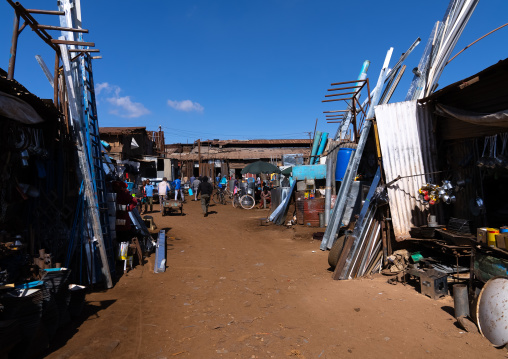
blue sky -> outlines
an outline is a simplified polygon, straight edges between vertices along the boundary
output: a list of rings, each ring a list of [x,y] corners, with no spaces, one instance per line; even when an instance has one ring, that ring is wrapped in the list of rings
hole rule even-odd
[[[408,68],[391,102],[403,100],[412,79],[411,69],[417,66],[434,23],[443,18],[448,0],[406,1],[331,1],[326,0],[218,1],[90,1],[82,0],[83,27],[90,30],[84,40],[95,42],[103,58],[94,62],[94,77],[97,95],[100,126],[146,126],[148,130],[155,130],[162,124],[167,143],[190,142],[200,139],[308,138],[318,117],[318,130],[335,133],[338,124],[326,124],[323,111],[335,109],[321,102],[332,82],[355,80],[364,60],[370,60],[369,79],[375,84],[387,50],[393,46],[392,66],[418,36],[423,40],[405,63]],[[439,82],[442,87],[466,77],[508,57],[508,25],[468,49],[446,67]],[[52,99],[52,89],[35,59],[36,54],[41,54],[49,67],[53,68],[54,54],[30,29],[25,29],[19,39],[15,78],[39,97]],[[508,0],[484,0],[479,3],[455,49],[453,54],[486,33],[507,22]],[[0,67],[7,71],[14,13],[7,2],[0,1]],[[57,9],[56,1],[38,0],[21,0],[25,8]],[[40,24],[58,25],[57,16],[35,15]],[[56,39],[58,32],[51,32]]]

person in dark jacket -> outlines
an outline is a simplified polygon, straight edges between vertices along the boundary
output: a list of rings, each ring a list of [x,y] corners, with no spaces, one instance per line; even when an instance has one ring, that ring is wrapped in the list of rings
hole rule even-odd
[[[198,197],[201,193],[201,204],[204,216],[205,217],[209,216],[208,215],[208,210],[210,199],[211,196],[213,191],[213,187],[208,181],[208,177],[204,176],[201,183],[200,183],[198,187],[197,193]]]

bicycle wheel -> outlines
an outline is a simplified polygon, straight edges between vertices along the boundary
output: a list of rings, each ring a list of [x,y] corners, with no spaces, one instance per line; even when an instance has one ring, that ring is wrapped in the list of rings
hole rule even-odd
[[[255,201],[254,197],[251,196],[246,194],[240,198],[240,203],[241,207],[248,210],[252,209],[255,205]]]
[[[226,205],[232,203],[233,197],[234,196],[231,196],[226,193],[224,193],[223,198],[224,203],[222,204]]]
[[[238,195],[234,195],[232,200],[232,204],[234,208],[236,208],[240,206],[241,205],[240,202],[240,196]]]
[[[221,202],[220,197],[220,193],[216,192],[212,197],[212,201],[216,204],[222,203]]]

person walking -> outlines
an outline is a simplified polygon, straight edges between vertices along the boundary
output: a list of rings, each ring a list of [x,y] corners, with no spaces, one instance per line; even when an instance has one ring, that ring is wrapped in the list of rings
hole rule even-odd
[[[183,203],[185,200],[183,191],[181,187],[181,181],[179,177],[177,177],[174,182],[175,186],[175,200],[179,199],[178,198],[178,194],[180,193],[182,201]]]
[[[162,181],[158,184],[158,190],[160,209],[161,214],[163,211],[163,203],[170,191],[170,189],[169,185],[167,181],[167,177],[164,177]]]
[[[147,213],[148,205],[150,205],[150,212],[153,212],[153,196],[154,186],[151,184],[150,180],[146,180],[144,188],[144,197],[145,201],[144,202],[144,213]]]
[[[192,183],[193,193],[194,191],[194,197],[195,197],[194,201],[196,201],[198,200],[197,195],[197,193],[199,185],[201,182],[199,178],[195,178],[193,182]]]
[[[208,217],[208,210],[210,199],[211,196],[213,191],[213,187],[208,181],[208,177],[204,176],[201,183],[199,184],[197,192],[198,196],[201,194],[201,205],[204,217]]]

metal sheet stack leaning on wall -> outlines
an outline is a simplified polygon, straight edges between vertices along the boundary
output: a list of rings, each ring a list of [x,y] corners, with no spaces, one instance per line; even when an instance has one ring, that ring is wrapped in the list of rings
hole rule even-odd
[[[67,86],[67,91],[71,116],[77,138],[77,145],[79,164],[79,169],[83,178],[90,226],[93,230],[94,238],[97,239],[97,244],[102,264],[101,268],[107,289],[113,286],[106,244],[105,245],[103,229],[107,224],[101,223],[101,217],[99,211],[97,190],[105,190],[97,187],[96,178],[92,172],[102,171],[102,164],[96,165],[91,157],[97,156],[90,137],[91,133],[96,135],[96,146],[101,146],[98,138],[98,125],[95,118],[93,123],[84,118],[81,103],[81,88],[86,87],[87,78],[82,75],[89,69],[80,68],[76,62],[70,62],[69,49],[74,49],[75,45],[60,44],[60,49]],[[81,20],[79,1],[72,6],[68,0],[62,0],[59,5],[60,11],[64,11],[65,15],[60,16],[61,27],[80,28]],[[60,40],[67,41],[76,41],[73,32],[64,32]],[[83,98],[84,101],[89,101],[89,98]],[[84,60],[80,65],[85,66]],[[89,128],[96,125],[97,128]]]
[[[320,247],[321,250],[330,249],[335,241],[336,234],[343,217],[345,206],[348,201],[351,183],[354,179],[366,142],[371,125],[371,121],[365,121],[358,144],[357,150],[351,158],[341,187],[337,196],[337,200]],[[374,114],[374,109],[377,104],[389,101],[390,97],[400,80],[399,72],[403,63],[409,55],[419,43],[421,39],[417,38],[408,49],[405,53],[402,54],[392,70],[387,69],[390,60],[392,49],[388,52],[376,86],[372,92],[372,101],[366,119],[372,118]],[[384,92],[383,86],[387,84]]]
[[[381,256],[379,255],[381,247],[380,230],[380,223],[376,218],[377,205],[375,196],[381,175],[379,166],[355,226],[352,234],[348,236],[342,252],[333,275],[333,279],[352,279],[366,274],[368,268],[380,268],[381,264]]]
[[[383,154],[383,167],[387,183],[400,176],[405,177],[388,187],[389,202],[393,227],[396,240],[402,240],[410,238],[409,231],[411,227],[420,226],[426,224],[429,211],[428,205],[418,199],[418,190],[424,183],[437,183],[436,174],[427,174],[437,171],[436,160],[436,145],[434,136],[432,132],[432,116],[428,107],[418,104],[415,100],[397,103],[381,105],[375,109],[381,150]],[[434,206],[433,214],[438,215],[438,221],[443,224],[441,206]]]
[[[376,93],[372,99],[371,105],[367,114],[365,123],[362,129],[357,149],[354,156],[351,160],[343,180],[341,187],[337,196],[337,201],[334,208],[330,222],[325,232],[320,248],[322,250],[330,249],[334,243],[336,234],[340,225],[351,184],[355,177],[365,146],[372,123],[369,119],[374,115],[374,108],[378,103],[381,97],[382,89],[389,71],[388,66],[394,48],[390,48],[387,54],[379,76],[377,84],[375,89]]]

